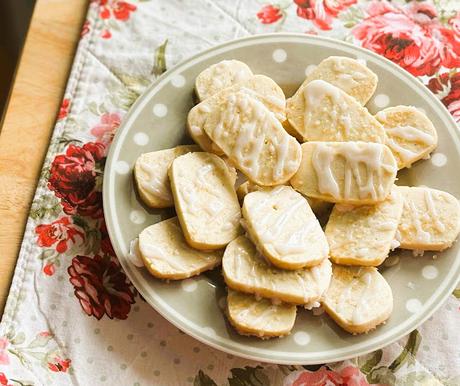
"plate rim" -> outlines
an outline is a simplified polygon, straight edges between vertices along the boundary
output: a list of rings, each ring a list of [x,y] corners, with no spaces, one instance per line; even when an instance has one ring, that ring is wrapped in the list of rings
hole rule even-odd
[[[259,355],[237,350],[222,343],[215,342],[209,336],[201,335],[171,314],[171,310],[164,309],[159,300],[152,299],[152,295],[143,288],[137,288],[135,277],[141,273],[135,271],[134,267],[118,256],[124,255],[115,235],[116,231],[112,222],[112,213],[110,196],[113,183],[114,158],[117,146],[132,117],[149,96],[152,91],[184,66],[190,63],[224,48],[238,47],[239,44],[249,41],[265,40],[269,41],[273,38],[285,41],[278,44],[289,43],[289,39],[300,39],[307,43],[313,41],[322,42],[355,50],[382,62],[391,67],[402,77],[407,79],[408,83],[412,83],[414,89],[421,90],[435,106],[442,111],[441,117],[443,121],[447,120],[449,124],[446,128],[453,137],[460,141],[460,135],[455,121],[442,103],[416,78],[408,72],[386,58],[362,47],[336,39],[320,36],[307,35],[299,33],[268,33],[249,36],[225,42],[202,51],[178,63],[152,82],[137,99],[124,116],[121,124],[114,137],[106,159],[103,180],[103,209],[108,232],[116,255],[126,275],[136,289],[159,314],[176,327],[190,336],[211,347],[230,354],[247,359],[269,363],[299,365],[316,364],[339,361],[361,356],[389,345],[400,339],[416,329],[439,309],[445,302],[456,286],[457,282],[456,278],[460,271],[460,253],[456,256],[449,272],[443,281],[446,285],[435,290],[429,299],[423,306],[423,312],[414,314],[408,318],[395,329],[391,329],[383,336],[379,337],[380,343],[372,344],[361,342],[354,352],[337,355],[326,355],[334,351],[319,351],[303,353],[306,357],[292,358],[276,357],[283,352],[265,349],[252,348],[256,351],[272,351],[271,357],[266,353]],[[294,354],[289,352],[284,352],[287,356]],[[405,329],[400,327],[408,325]],[[233,342],[237,345],[245,345]]]

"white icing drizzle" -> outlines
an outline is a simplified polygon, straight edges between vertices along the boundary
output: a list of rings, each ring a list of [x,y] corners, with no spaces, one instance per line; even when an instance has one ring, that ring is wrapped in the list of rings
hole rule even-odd
[[[126,256],[127,258],[131,263],[137,267],[143,267],[144,265],[142,260],[140,256],[139,245],[139,238],[134,238],[136,239],[131,240],[128,253]]]
[[[431,191],[427,189],[424,196],[429,215],[430,216],[435,228],[439,232],[444,232],[445,230],[445,225],[439,220],[439,216],[435,207],[435,205],[433,201],[433,197]]]
[[[172,201],[172,194],[169,186],[167,183],[167,177],[166,173],[160,180],[157,169],[153,166],[146,162],[140,161],[140,168],[147,174],[148,178],[146,179],[139,179],[142,188],[151,194],[165,201]]]
[[[258,316],[254,315],[257,311],[257,307],[258,303],[253,303],[247,308],[239,312],[237,316],[240,320],[245,318],[249,315],[253,317],[250,321],[252,325],[258,325],[262,322],[265,322],[263,326],[264,328],[266,323],[266,319],[271,319],[277,311],[277,307],[274,305],[270,305],[265,308]]]
[[[392,128],[386,128],[387,135],[386,143],[390,148],[394,152],[398,155],[403,162],[407,162],[417,157],[418,153],[414,152],[397,142],[395,138],[401,139],[407,142],[418,143],[428,146],[435,144],[435,138],[431,135],[421,130],[411,126],[397,126]],[[382,119],[380,115],[378,119]]]
[[[414,225],[416,231],[415,240],[416,242],[421,243],[428,243],[431,241],[431,237],[430,233],[423,230],[419,217],[418,212],[413,202],[414,201],[408,200],[406,199],[404,204],[409,212],[411,216],[413,225]]]
[[[358,190],[358,195],[360,199],[370,197],[375,200],[384,194],[384,189],[382,180],[383,176],[383,170],[394,173],[396,171],[392,165],[385,165],[383,162],[383,151],[384,147],[378,144],[368,143],[360,143],[348,142],[339,147],[324,143],[317,143],[314,151],[312,155],[312,161],[318,180],[318,188],[321,194],[329,194],[337,199],[341,197],[339,185],[333,174],[332,167],[333,161],[338,157],[343,157],[345,161],[344,169],[345,173],[344,178],[344,189],[343,197],[346,199],[350,198],[352,182],[356,183]],[[366,174],[365,178],[361,176],[359,169],[360,164],[364,165],[366,169]]]
[[[166,256],[165,252],[162,249],[155,245],[150,243],[143,243],[143,252],[146,257],[150,260],[155,260],[160,261],[169,268],[174,271],[178,271],[182,272],[188,268],[177,262],[170,256]]]

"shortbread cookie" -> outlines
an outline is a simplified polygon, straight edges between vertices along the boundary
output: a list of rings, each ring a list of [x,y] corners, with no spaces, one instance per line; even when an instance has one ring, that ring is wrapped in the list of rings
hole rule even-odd
[[[277,267],[290,270],[317,265],[324,259],[328,257],[329,249],[325,235],[319,223],[305,198],[291,187],[287,186],[279,186],[266,191],[250,192],[244,199],[242,211],[245,226],[250,237],[264,257]]]
[[[285,97],[281,88],[269,77],[262,75],[255,75],[242,84],[236,84],[220,91],[194,107],[190,111],[187,118],[187,128],[189,133],[193,139],[204,151],[213,152],[219,155],[224,154],[222,150],[214,143],[210,139],[203,129],[204,125],[209,118],[210,113],[215,110],[227,100],[229,94],[240,91],[250,95],[264,104],[281,121],[286,121],[285,110]]]
[[[451,246],[456,239],[460,231],[460,205],[458,200],[453,196],[446,192],[424,187],[403,187],[405,196],[404,209],[398,229],[398,240],[400,243],[400,248],[407,249],[441,251]]]
[[[387,136],[385,143],[392,151],[398,164],[398,168],[410,167],[414,162],[427,157],[436,148],[438,140],[436,129],[426,115],[416,108],[409,106],[398,106],[391,107],[381,111],[375,115],[376,119],[384,126]]]
[[[287,101],[287,117],[293,129],[297,131],[300,138],[304,141],[359,141],[384,143],[385,133],[383,126],[362,106],[352,97],[337,87],[322,80],[313,80],[303,87],[300,92],[296,94]]]
[[[206,133],[224,152],[233,164],[253,182],[265,186],[269,186],[282,184],[288,181],[298,169],[301,158],[301,151],[299,143],[285,131],[281,124],[269,110],[258,100],[244,92],[240,91],[228,95],[226,100],[211,111],[203,127]]]
[[[329,259],[325,259],[318,265],[311,268],[306,268],[295,271],[285,270],[274,267],[261,256],[252,242],[244,236],[240,236],[229,244],[225,251],[223,259],[223,273],[226,284],[232,289],[247,293],[251,293],[262,297],[276,299],[286,302],[295,304],[308,305],[319,300],[329,285],[331,274],[331,264]]]
[[[310,72],[305,80],[302,84],[297,92],[302,92],[301,90],[309,83],[314,80],[323,80],[339,88],[358,101],[361,105],[365,105],[374,93],[377,86],[378,76],[367,67],[356,60],[348,57],[330,56],[319,64],[314,70]]]
[[[177,217],[174,217],[155,224],[148,227],[141,232],[139,236],[139,250],[145,266],[153,276],[161,279],[176,280],[190,277],[220,265],[222,259],[223,251],[219,250],[210,252],[199,251],[190,247],[186,242],[179,224]]]
[[[234,187],[234,178],[223,160],[214,154],[201,152],[195,152],[176,158],[170,167],[169,174],[177,214],[187,242],[193,247],[199,249],[209,250],[222,248],[239,235],[241,231],[239,223],[241,216],[240,208]]]
[[[210,66],[204,70],[196,77],[195,88],[199,100],[202,101],[222,90],[235,84],[245,82],[253,76],[251,69],[243,62],[236,60],[225,60]]]
[[[147,153],[142,154],[136,161],[134,168],[134,175],[135,181],[141,200],[148,206],[154,208],[164,208],[174,206],[173,199],[170,188],[170,184],[168,176],[168,170],[170,165],[174,159],[184,154],[194,151],[199,151],[199,147],[195,145],[183,145],[174,148]]]
[[[396,178],[397,169],[396,160],[387,146],[375,143],[355,142],[307,142],[302,145],[302,161],[299,169],[291,180],[291,185],[297,190],[308,197],[312,197],[331,202],[359,205],[372,204],[383,200],[388,196]]]
[[[390,316],[393,309],[393,297],[391,289],[383,276],[379,273],[375,267],[347,267],[334,264],[331,283],[324,296],[323,305],[326,311],[330,317],[345,330],[353,334],[366,333],[387,320]]]
[[[353,206],[336,204],[333,209],[326,227],[325,232],[330,249],[330,258],[334,263],[346,265],[371,266],[378,266],[386,259],[390,251],[403,210],[404,197],[395,186],[387,199],[374,205]]]
[[[289,334],[294,325],[296,316],[296,305],[284,303],[274,304],[270,299],[256,299],[253,295],[240,292],[229,289],[227,299],[227,315],[230,322],[241,335],[254,335],[261,338],[281,337]]]

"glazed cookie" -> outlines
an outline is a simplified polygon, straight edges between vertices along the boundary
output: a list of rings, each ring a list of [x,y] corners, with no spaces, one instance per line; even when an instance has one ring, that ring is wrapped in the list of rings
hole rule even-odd
[[[168,176],[168,170],[170,165],[174,159],[184,154],[195,151],[199,151],[199,147],[195,145],[183,145],[174,148],[147,153],[142,154],[136,161],[134,168],[134,177],[138,192],[141,199],[147,206],[154,208],[164,208],[174,206],[173,199],[170,188],[170,184]]]
[[[240,236],[229,244],[225,251],[223,259],[223,273],[226,284],[232,289],[261,296],[266,298],[277,299],[284,302],[309,306],[320,300],[322,295],[329,285],[331,274],[331,264],[329,259],[325,259],[318,265],[311,268],[306,268],[295,271],[285,270],[274,267],[269,263],[257,252],[256,248],[249,239],[244,236]]]
[[[210,97],[220,91],[235,84],[245,82],[253,76],[251,69],[243,62],[236,60],[225,60],[210,66],[201,72],[197,77],[195,83],[195,89],[200,102]]]
[[[332,202],[356,205],[372,204],[382,201],[388,196],[396,178],[397,169],[396,160],[387,146],[375,143],[355,142],[307,142],[302,145],[302,161],[300,167],[291,180],[291,185],[297,190],[306,196]]]
[[[322,80],[313,80],[287,101],[287,117],[292,128],[303,141],[359,141],[384,143],[385,133],[383,126],[360,104],[352,97],[337,87]]]
[[[211,111],[204,125],[204,130],[211,140],[219,146],[230,160],[248,179],[257,184],[265,186],[270,186],[282,184],[288,181],[298,169],[301,158],[301,149],[297,141],[287,133],[271,111],[266,108],[263,103],[244,92],[238,92],[229,94],[226,100]]]
[[[457,199],[449,193],[434,189],[422,187],[402,187],[405,197],[404,208],[398,229],[398,239],[400,243],[400,247],[404,249],[440,251],[445,249],[451,246],[457,238],[460,231],[460,205]]]
[[[335,264],[366,266],[378,266],[386,259],[394,244],[393,242],[403,210],[404,197],[396,186],[394,187],[389,197],[383,201],[374,205],[366,206],[347,206],[336,204],[333,209],[326,227],[325,232],[330,249],[330,258]]]
[[[405,167],[409,167],[415,162],[423,158],[429,157],[429,154],[436,148],[438,140],[436,129],[426,115],[416,108],[409,106],[398,106],[388,108],[377,113],[374,117],[384,126],[387,137],[385,143],[391,149],[400,169]]]
[[[204,124],[209,118],[210,113],[215,110],[227,100],[229,94],[240,91],[248,94],[261,102],[281,121],[286,121],[285,110],[285,97],[283,92],[279,86],[269,77],[262,75],[255,75],[242,84],[236,84],[220,91],[194,107],[190,111],[187,118],[187,128],[190,135],[193,139],[204,151],[213,152],[219,155],[224,154],[220,147],[213,143],[204,130]]]
[[[377,86],[378,78],[376,74],[363,64],[356,60],[348,57],[331,56],[321,62],[314,70],[310,72],[305,80],[300,87],[297,93],[302,92],[303,87],[314,80],[323,80],[339,88],[358,101],[361,105],[365,105],[374,93]]]
[[[273,304],[271,300],[267,299],[256,299],[253,295],[235,291],[229,289],[227,299],[227,315],[230,322],[241,335],[253,335],[263,339],[288,335],[294,326],[296,315],[296,305],[284,303]]]
[[[279,186],[266,191],[250,192],[244,199],[242,211],[245,226],[250,238],[255,244],[260,252],[276,267],[293,270],[316,265],[328,257],[329,249],[325,235],[319,223],[305,198],[291,187],[287,186]]]
[[[195,152],[176,158],[170,167],[169,174],[177,214],[187,242],[193,247],[198,249],[209,250],[222,248],[239,235],[241,231],[239,223],[241,216],[241,211],[234,187],[234,177],[223,160],[214,154],[202,152]]]
[[[346,331],[354,334],[365,333],[371,330],[388,319],[393,309],[393,295],[390,287],[384,278],[375,267],[351,267],[336,265],[334,263],[331,283],[324,296],[323,305],[326,311],[331,318]]]
[[[207,252],[195,250],[188,245],[185,240],[178,221],[177,217],[175,217],[155,224],[148,227],[141,232],[139,236],[139,249],[141,257],[145,266],[153,276],[161,279],[176,280],[190,277],[220,265],[223,253],[222,250]]]

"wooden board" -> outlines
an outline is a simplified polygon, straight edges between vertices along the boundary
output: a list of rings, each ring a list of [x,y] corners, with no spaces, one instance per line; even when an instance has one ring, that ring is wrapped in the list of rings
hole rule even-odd
[[[0,312],[2,313],[8,293],[28,214],[40,171],[64,91],[88,5],[86,0],[37,0],[4,121],[0,134],[0,291]]]

